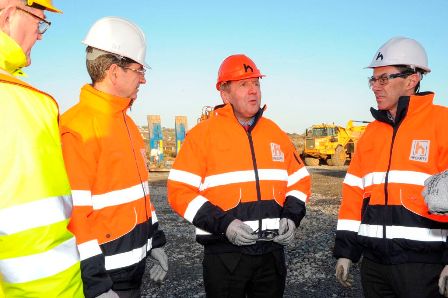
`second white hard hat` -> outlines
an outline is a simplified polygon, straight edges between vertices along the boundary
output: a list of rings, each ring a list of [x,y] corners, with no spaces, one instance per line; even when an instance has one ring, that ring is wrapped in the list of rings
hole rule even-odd
[[[137,25],[125,19],[117,17],[104,17],[95,22],[89,30],[86,36],[82,42],[87,45],[101,50],[129,58],[146,67],[149,67],[145,61],[146,53],[146,42],[144,33]]]
[[[428,73],[432,70],[428,67],[428,61],[426,52],[420,43],[413,39],[402,37],[396,37],[391,39],[381,46],[374,56],[371,63],[367,68],[373,68],[385,66],[402,65],[407,65],[413,68],[419,68]]]

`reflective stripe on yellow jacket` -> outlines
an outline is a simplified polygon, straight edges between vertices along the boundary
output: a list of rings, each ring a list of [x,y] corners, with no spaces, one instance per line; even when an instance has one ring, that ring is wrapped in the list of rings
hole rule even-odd
[[[0,155],[0,265],[1,287],[6,297],[83,297],[79,257],[74,238],[67,228],[72,208],[72,203],[68,180],[63,162],[58,126],[58,108],[56,102],[48,95],[10,76],[0,74],[0,109],[2,113],[0,120],[1,139]]]

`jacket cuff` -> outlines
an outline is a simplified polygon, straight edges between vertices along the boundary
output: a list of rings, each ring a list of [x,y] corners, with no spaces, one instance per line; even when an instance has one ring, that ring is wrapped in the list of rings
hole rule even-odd
[[[306,209],[305,204],[304,202],[292,196],[287,196],[284,205],[283,209],[281,213],[281,218],[287,218],[293,220],[297,228],[299,226],[301,221],[304,217],[306,213]]]
[[[113,283],[105,268],[105,262],[104,255],[100,254],[81,261],[81,268],[82,278],[83,282],[84,294],[86,298],[94,298],[107,291],[112,288]]]
[[[194,218],[193,223],[196,227],[216,235],[224,234],[227,228],[232,221],[236,218],[228,212],[224,212],[221,208],[209,202],[205,202],[201,207]]]
[[[166,238],[164,233],[162,230],[158,230],[153,234],[152,239],[152,248],[154,248],[163,247],[166,243]]]
[[[333,252],[333,256],[338,259],[339,258],[345,258],[349,259],[354,263],[358,262],[361,257],[363,251],[362,246],[358,244],[357,239],[356,240],[357,235],[355,232],[343,231],[336,231],[336,235],[335,246]]]

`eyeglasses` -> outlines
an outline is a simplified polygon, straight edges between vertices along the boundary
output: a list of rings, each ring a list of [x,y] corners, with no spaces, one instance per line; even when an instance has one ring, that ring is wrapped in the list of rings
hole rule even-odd
[[[405,71],[403,72],[397,73],[386,75],[388,74],[384,74],[376,78],[373,76],[368,78],[368,83],[370,88],[372,88],[376,81],[377,82],[378,81],[381,86],[384,86],[388,84],[389,83],[389,79],[400,78],[405,78],[411,75],[416,72]]]
[[[124,69],[128,69],[137,73],[143,76],[145,75],[146,71],[146,69],[144,68],[137,69],[128,67],[121,67]]]
[[[51,26],[51,22],[48,21],[28,11],[16,6],[16,10],[17,9],[30,15],[39,20],[38,26],[38,30],[39,34],[44,34],[49,27]]]

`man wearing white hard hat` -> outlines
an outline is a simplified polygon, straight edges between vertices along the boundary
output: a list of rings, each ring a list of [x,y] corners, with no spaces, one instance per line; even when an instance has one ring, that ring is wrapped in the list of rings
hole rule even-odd
[[[1,132],[0,145],[0,297],[83,297],[79,255],[76,246],[75,238],[67,227],[72,209],[69,183],[62,155],[58,124],[58,105],[52,96],[18,78],[24,75],[23,69],[31,64],[31,52],[36,42],[43,39],[45,33],[51,24],[46,15],[50,12],[61,13],[53,4],[52,0],[0,0],[0,128]]]
[[[448,168],[448,135],[446,131],[447,108],[433,104],[434,92],[419,92],[420,83],[424,75],[430,72],[425,49],[416,41],[410,38],[399,37],[388,40],[375,54],[369,67],[374,71],[368,81],[376,99],[377,109],[371,108],[371,113],[375,119],[367,128],[360,141],[343,183],[343,196],[338,219],[335,245],[333,254],[337,258],[336,277],[343,286],[351,286],[352,280],[348,277],[351,264],[361,259],[361,280],[365,297],[448,297],[446,282],[448,275],[448,249],[447,245],[448,225],[448,217],[430,212],[421,193],[423,188],[425,179]]]
[[[126,113],[137,96],[139,86],[146,83],[145,72],[147,66],[145,61],[146,43],[143,31],[136,25],[124,19],[116,17],[105,17],[93,24],[83,42],[87,45],[86,63],[88,72],[92,80],[92,84],[86,84],[81,88],[80,101],[61,116],[61,133],[65,163],[69,176],[73,197],[73,213],[69,228],[76,236],[80,255],[85,297],[140,297],[140,290],[147,256],[151,256],[156,264],[149,271],[151,279],[160,283],[165,278],[168,268],[167,256],[162,248],[166,241],[163,231],[159,227],[154,207],[151,203],[149,193],[145,145],[136,125]]]

